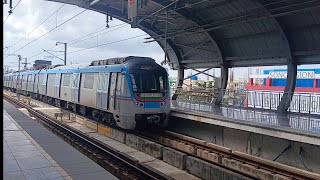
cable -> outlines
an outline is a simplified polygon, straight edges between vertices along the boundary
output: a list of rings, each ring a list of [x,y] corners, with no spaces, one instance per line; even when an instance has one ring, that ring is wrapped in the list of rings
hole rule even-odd
[[[51,17],[56,13],[64,6],[67,5],[65,3],[62,5],[48,17],[35,28],[22,38],[13,44],[13,45],[7,47],[10,47],[15,45],[19,42],[24,39],[37,29]]]
[[[18,2],[12,10],[13,12],[17,6],[18,6],[21,1],[22,0],[18,1]],[[12,13],[10,13],[4,21],[3,23],[5,23],[5,22]]]
[[[276,157],[273,161],[275,161],[288,150],[293,146],[290,144]]]
[[[84,37],[88,36],[92,34],[94,34],[98,32],[100,32],[106,29],[99,30],[100,28],[106,26],[103,24],[104,25],[100,26],[94,30],[87,34],[79,38],[69,41],[70,42],[76,41],[83,38]]]
[[[17,50],[10,54],[13,54],[19,51],[25,47],[31,44],[44,36],[49,33],[53,31],[64,24],[68,22],[79,15],[86,11],[88,9],[84,9],[84,10],[77,14],[65,21],[54,28],[50,30],[44,34],[37,38],[32,41],[24,46]],[[4,59],[8,57],[7,55]]]
[[[112,44],[128,40],[136,38],[147,35],[148,34],[141,34],[143,35],[139,35],[128,38],[123,39],[115,41],[108,43],[103,44],[95,46],[93,46],[91,47],[78,50],[72,51],[66,54],[69,54],[82,51],[90,49],[97,47],[99,47]]]
[[[113,29],[109,31],[103,33],[97,34],[99,35],[94,36],[84,39],[71,43],[68,45],[76,44],[83,41],[97,37],[101,35],[106,34],[113,31],[126,27],[128,24],[123,25],[125,26],[121,26],[115,29]]]
[[[303,154],[304,156],[304,151],[301,145],[300,147],[299,154],[300,160],[302,164],[306,170],[312,172],[306,165],[304,161]]]
[[[77,39],[73,40],[72,40],[66,43],[68,43],[75,44],[82,41],[93,38],[94,37],[96,37],[100,35],[106,34],[106,33],[114,31],[114,30],[122,28],[128,25],[127,23],[122,23],[117,25],[116,25],[110,28],[100,30],[96,32],[92,33],[90,33]],[[117,28],[110,31],[105,32],[89,38],[83,40],[82,38],[95,34],[102,31],[107,30],[118,26],[120,26],[122,27]],[[125,25],[123,26],[120,25]],[[73,42],[74,41],[76,42]],[[71,43],[72,42],[74,43]]]
[[[86,35],[76,39],[68,41],[67,43],[73,42],[69,45],[75,44],[82,41],[93,38],[93,37],[97,37],[97,36],[111,32],[117,29],[119,29],[125,27],[125,26],[121,26],[121,25],[129,25],[126,23],[120,23],[122,24],[118,24],[109,28],[107,29],[109,29],[119,26],[121,27],[108,31],[104,33],[99,34],[90,38],[89,38],[82,40],[80,40],[84,37],[86,37],[94,34],[101,31],[101,30],[97,31],[97,30],[106,25],[103,25],[97,28]],[[39,52],[39,53],[32,56],[28,57],[28,59],[35,57],[44,53],[44,51],[43,51]],[[48,49],[48,50],[52,50],[52,49],[57,46],[53,46],[49,48]],[[72,41],[75,41],[77,40],[79,41],[75,42]],[[102,29],[105,30],[106,30],[106,29]],[[96,30],[97,32],[95,32]]]

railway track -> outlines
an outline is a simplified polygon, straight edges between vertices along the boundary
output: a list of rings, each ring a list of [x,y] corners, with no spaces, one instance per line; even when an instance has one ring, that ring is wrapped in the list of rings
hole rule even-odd
[[[242,172],[255,178],[257,177],[255,175],[259,173],[259,171],[267,174],[279,175],[279,179],[285,179],[318,180],[320,179],[320,175],[318,174],[307,171],[290,166],[285,165],[280,163],[268,160],[237,151],[232,151],[231,149],[211,143],[208,143],[204,141],[183,135],[168,131],[165,131],[162,139],[170,139],[193,147],[196,149],[194,155],[196,155],[202,159],[229,169],[238,170],[237,166],[238,167],[243,165],[250,166],[252,169],[246,172],[242,171]],[[213,153],[215,158],[208,158],[208,153]],[[229,166],[231,162],[238,165],[235,166],[233,165]]]
[[[44,113],[34,109],[30,106],[5,94],[3,95],[4,99],[16,106],[27,109],[32,116],[40,120],[42,124],[43,124],[53,132],[64,139],[64,140],[99,164],[101,166],[114,175],[121,179],[167,179],[161,175],[147,169],[128,158],[122,155],[107,147],[103,144],[92,138],[91,138],[84,134],[57,121],[53,118],[49,116]]]
[[[243,153],[236,151],[232,151],[231,149],[190,137],[172,132],[168,131],[161,131],[157,132],[149,133],[133,132],[129,132],[141,138],[149,140],[162,145],[185,153],[189,156],[193,156],[200,159],[241,174],[254,179],[270,179],[276,177],[279,179],[309,179],[311,180],[320,179],[320,175],[307,171],[289,166],[279,163]],[[149,170],[142,167],[144,173],[148,173],[152,174],[152,177],[158,179],[164,179],[159,175],[154,173]],[[94,140],[91,140],[99,145],[98,149],[104,145]],[[247,172],[238,167],[247,167]],[[260,178],[262,174],[270,178]],[[21,104],[26,107],[26,103],[19,102]],[[92,151],[95,151],[94,147],[92,146]],[[68,111],[69,112],[75,114],[74,112]],[[82,116],[77,114],[77,116],[84,117]],[[128,130],[124,132],[129,133]],[[130,162],[129,158],[126,160]],[[9,98],[7,95],[5,98]],[[121,157],[125,159],[127,157]]]

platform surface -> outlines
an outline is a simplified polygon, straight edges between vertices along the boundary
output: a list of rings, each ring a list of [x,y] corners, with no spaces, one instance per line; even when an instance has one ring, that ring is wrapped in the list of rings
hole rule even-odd
[[[96,179],[94,180],[103,179],[113,180],[117,178],[90,159],[78,151],[58,137],[38,123],[23,113],[11,104],[4,100],[3,103],[4,112],[3,117],[4,118],[3,125],[4,129],[3,136],[4,161],[3,178],[6,179],[12,179],[16,180],[23,179],[53,179],[73,179],[78,180]]]
[[[300,142],[304,142],[317,145],[320,145],[320,115],[312,115],[293,113],[280,114],[275,111],[249,108],[247,109],[235,107],[214,106],[209,104],[180,101],[173,101],[171,108],[171,116],[182,118],[215,125],[228,127],[242,130],[260,133],[262,129],[267,133],[262,133],[270,136],[276,132],[278,137],[292,140],[296,140]],[[279,136],[278,132],[284,132],[286,133]],[[295,137],[290,137],[292,133]]]

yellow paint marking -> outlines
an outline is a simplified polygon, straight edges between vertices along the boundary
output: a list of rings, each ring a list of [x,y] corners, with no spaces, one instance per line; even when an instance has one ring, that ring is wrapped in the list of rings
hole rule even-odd
[[[196,117],[196,121],[202,122],[203,120],[203,118],[201,117]]]
[[[104,134],[109,137],[111,136],[111,129],[107,127],[100,125],[98,125],[98,132]]]

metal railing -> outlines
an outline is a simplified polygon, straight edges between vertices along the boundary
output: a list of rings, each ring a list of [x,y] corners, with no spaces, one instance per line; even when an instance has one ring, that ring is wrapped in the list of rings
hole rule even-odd
[[[171,90],[172,94],[175,93],[179,96],[177,100],[182,101],[186,101],[196,103],[206,103],[213,104],[219,94],[223,92],[224,94],[221,105],[226,106],[231,106],[247,108],[254,108],[263,109],[276,110],[279,105],[284,92],[278,91],[251,90],[237,90],[210,88],[196,88],[185,90],[187,89],[179,88]],[[296,92],[292,94],[292,100],[288,111],[293,112],[320,115],[320,93],[300,93]]]
[[[240,107],[226,106],[216,106],[212,104],[205,102],[197,102],[185,100],[177,100],[171,102],[172,109],[176,109],[181,110],[186,113],[191,112],[201,113],[207,115],[213,114],[214,115],[230,118],[234,119],[238,121],[249,121],[259,123],[272,125],[277,126],[287,127],[295,129],[320,132],[320,118],[312,116],[302,116],[298,114],[280,114],[274,111],[264,111],[261,109],[251,109],[249,108],[245,109]]]

